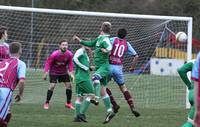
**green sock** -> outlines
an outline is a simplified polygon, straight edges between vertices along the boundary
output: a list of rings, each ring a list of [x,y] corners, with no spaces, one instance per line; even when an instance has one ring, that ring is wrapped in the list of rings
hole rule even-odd
[[[106,108],[107,112],[111,112],[112,111],[111,104],[109,96],[107,96],[103,98],[104,104]]]
[[[100,86],[101,88],[100,83],[95,83],[94,85],[95,95],[100,98]]]
[[[85,113],[87,110],[90,104],[90,100],[89,100],[86,98],[83,103],[80,113],[82,114],[86,114]]]
[[[190,110],[188,114],[188,118],[192,119],[192,121],[195,113],[195,106],[191,106]]]
[[[80,114],[81,103],[79,103],[75,102],[75,114],[76,116]]]

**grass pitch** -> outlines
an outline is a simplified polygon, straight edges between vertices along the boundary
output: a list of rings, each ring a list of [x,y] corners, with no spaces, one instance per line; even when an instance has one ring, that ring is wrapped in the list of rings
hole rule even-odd
[[[48,81],[42,81],[41,77],[42,73],[38,71],[32,71],[27,73],[27,78],[24,96],[22,102],[18,103],[13,103],[12,110],[13,116],[10,123],[9,122],[9,127],[72,127],[135,127],[177,127],[182,125],[186,121],[187,117],[187,111],[185,108],[185,88],[183,84],[178,77],[162,76],[140,75],[142,76],[132,75],[126,75],[127,86],[130,90],[133,95],[136,102],[137,107],[141,114],[141,117],[135,118],[132,114],[126,102],[123,98],[123,96],[118,89],[117,86],[112,83],[108,86],[112,89],[113,93],[121,107],[118,114],[114,117],[112,121],[106,125],[102,124],[106,115],[104,106],[102,101],[100,101],[100,105],[98,106],[91,105],[87,113],[87,117],[88,123],[77,123],[73,122],[75,112],[64,107],[65,99],[66,101],[64,85],[62,84],[58,84],[55,90],[50,103],[50,110],[43,110],[43,104],[46,98],[46,94],[48,86]],[[73,103],[75,99],[75,94],[73,92]],[[74,92],[75,85],[72,91]]]

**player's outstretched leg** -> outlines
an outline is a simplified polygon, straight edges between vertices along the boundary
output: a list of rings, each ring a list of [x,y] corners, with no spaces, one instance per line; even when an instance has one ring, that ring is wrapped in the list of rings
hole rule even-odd
[[[125,89],[125,85],[121,85],[123,86],[120,86],[120,89],[123,93],[124,97],[126,100],[133,114],[137,117],[141,116],[139,115],[141,114],[137,111],[136,110],[134,104],[133,99],[130,93],[127,89],[126,87]]]
[[[133,114],[137,117],[141,116],[139,115],[141,114],[137,111],[136,110],[134,105],[132,96],[130,95],[129,91],[126,91],[123,93],[126,100],[130,107]]]
[[[110,98],[107,93],[104,93],[104,94],[102,98],[104,102],[105,108],[106,106],[107,113],[106,117],[103,123],[103,124],[107,124],[106,123],[110,122],[110,121],[115,115],[115,114],[112,110],[110,100]]]
[[[120,107],[116,102],[114,98],[110,89],[108,88],[106,88],[106,91],[110,98],[111,104],[113,105],[113,109],[114,113],[117,113],[120,108]]]
[[[97,106],[99,104],[98,100],[100,97],[100,91],[101,87],[100,82],[100,77],[98,75],[94,74],[92,78],[94,88],[95,98],[91,99],[90,102],[95,105]]]
[[[99,98],[100,98],[100,91],[101,87],[100,82],[101,77],[97,74],[94,74],[92,78],[93,84],[94,84],[94,88],[95,96]]]

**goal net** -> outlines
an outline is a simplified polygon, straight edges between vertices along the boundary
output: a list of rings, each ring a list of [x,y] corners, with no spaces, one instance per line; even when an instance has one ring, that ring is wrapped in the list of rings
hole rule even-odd
[[[23,47],[23,53],[21,59],[26,62],[28,68],[27,79],[26,92],[29,93],[33,92],[32,86],[42,84],[45,82],[41,80],[42,70],[46,59],[54,50],[58,49],[58,41],[64,38],[69,40],[69,49],[74,53],[80,46],[71,40],[74,33],[82,38],[93,39],[99,35],[100,26],[102,22],[107,21],[111,22],[112,28],[111,37],[116,36],[116,32],[118,28],[126,28],[128,32],[127,39],[131,44],[139,55],[139,59],[136,65],[135,70],[130,72],[129,69],[132,61],[132,57],[126,55],[124,62],[124,69],[126,85],[134,97],[137,107],[163,108],[174,107],[185,107],[186,90],[185,86],[178,76],[176,70],[179,67],[187,60],[192,58],[191,46],[192,26],[192,18],[188,17],[153,16],[145,15],[120,14],[112,13],[85,12],[81,11],[70,11],[46,9],[30,8],[16,7],[0,6],[0,12],[1,16],[0,21],[1,25],[8,26],[9,41],[17,41],[22,43]],[[183,31],[188,34],[188,43],[175,43],[175,34],[180,31]],[[119,93],[118,86],[113,83],[115,82],[110,82],[108,86],[112,88],[114,95],[120,103],[125,103],[123,99],[123,95]],[[37,101],[35,96],[31,101],[32,102]],[[42,92],[46,94],[46,89]]]

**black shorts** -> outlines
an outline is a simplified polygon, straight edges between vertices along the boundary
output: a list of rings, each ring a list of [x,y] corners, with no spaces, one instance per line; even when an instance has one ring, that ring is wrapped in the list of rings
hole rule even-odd
[[[50,73],[49,77],[50,83],[55,83],[60,82],[58,83],[63,82],[70,82],[70,76],[68,74],[60,75],[51,75]]]

